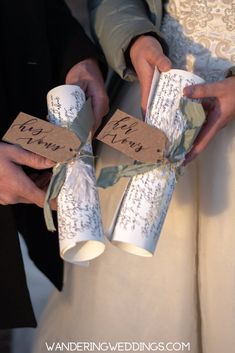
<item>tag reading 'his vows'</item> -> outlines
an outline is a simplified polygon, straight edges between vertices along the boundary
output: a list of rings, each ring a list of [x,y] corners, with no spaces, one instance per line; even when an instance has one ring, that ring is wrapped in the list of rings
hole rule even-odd
[[[163,159],[167,141],[166,135],[162,131],[135,118],[118,109],[102,130],[97,137],[97,139],[120,151],[135,160],[146,163],[154,163]]]
[[[66,128],[60,127],[30,115],[21,112],[14,121],[2,139],[7,142],[18,145],[29,151],[30,151],[56,162],[62,162],[70,159],[74,157],[81,143],[77,136],[71,131]]]

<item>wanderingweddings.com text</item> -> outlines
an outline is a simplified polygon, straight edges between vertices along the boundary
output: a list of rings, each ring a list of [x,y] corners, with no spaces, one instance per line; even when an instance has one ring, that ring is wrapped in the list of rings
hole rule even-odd
[[[45,342],[45,345],[48,352],[110,352],[190,352],[190,342],[118,342],[114,343],[108,342],[101,342],[97,343],[93,342],[76,342],[52,342],[51,343]]]

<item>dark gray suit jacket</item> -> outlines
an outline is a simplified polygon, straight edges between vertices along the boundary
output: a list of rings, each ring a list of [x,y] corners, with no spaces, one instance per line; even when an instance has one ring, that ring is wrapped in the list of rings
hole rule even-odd
[[[67,71],[76,63],[88,57],[98,57],[96,49],[87,37],[81,27],[73,17],[65,4],[63,0],[2,0],[0,4],[0,41],[1,45],[0,66],[0,100],[1,104],[0,121],[0,132],[2,137],[16,116],[21,111],[43,118],[47,114],[46,103],[46,94],[52,87],[63,83]],[[20,204],[13,206],[0,206],[0,328],[36,326],[36,323],[27,287],[17,231],[20,231],[26,241],[30,256],[38,267],[55,285],[58,289],[62,289],[62,277],[63,265],[59,255],[57,234],[49,233],[46,229],[42,209],[33,205]]]

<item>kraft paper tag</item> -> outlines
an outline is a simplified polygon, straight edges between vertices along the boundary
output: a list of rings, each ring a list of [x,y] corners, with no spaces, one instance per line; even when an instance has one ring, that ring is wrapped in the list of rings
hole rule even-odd
[[[116,149],[137,161],[148,163],[154,163],[163,159],[164,157],[166,147],[167,139],[166,135],[160,130],[137,119],[120,110],[117,110],[97,137],[97,139]]]
[[[14,121],[2,139],[7,142],[18,145],[27,150],[35,153],[56,162],[63,162],[74,157],[81,143],[77,136],[71,131],[66,128],[60,127],[38,118],[21,112]]]

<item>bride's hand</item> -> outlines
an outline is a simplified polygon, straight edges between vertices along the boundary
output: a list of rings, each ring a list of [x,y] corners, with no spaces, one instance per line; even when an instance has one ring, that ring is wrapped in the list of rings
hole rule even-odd
[[[136,39],[130,49],[130,58],[137,75],[140,82],[141,92],[141,106],[144,113],[146,111],[147,103],[148,98],[155,67],[156,66],[160,72],[168,71],[171,67],[171,62],[164,54],[161,46],[157,39],[152,36],[142,35]]]
[[[220,129],[224,127],[233,120],[235,119],[235,101],[234,97],[235,87],[235,77],[230,77],[216,83],[206,84],[202,84],[191,86],[185,87],[184,91],[184,95],[190,98],[214,98],[208,102],[204,102],[206,109],[207,117],[206,122],[202,128],[197,138],[193,147],[186,157],[186,164],[193,160],[196,156],[204,150],[208,144]]]

